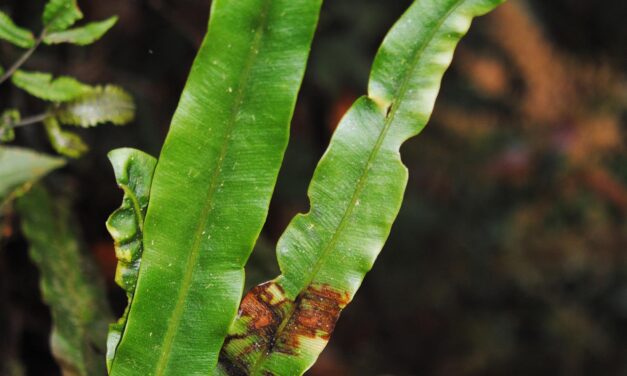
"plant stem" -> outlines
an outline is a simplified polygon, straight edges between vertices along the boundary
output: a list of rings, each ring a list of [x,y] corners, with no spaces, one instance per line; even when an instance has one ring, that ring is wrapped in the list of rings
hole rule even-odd
[[[16,128],[25,126],[42,122],[51,115],[48,111],[44,113],[27,117],[16,123],[7,125],[9,126],[6,127],[10,129],[12,128]]]
[[[36,40],[35,44],[28,50],[0,77],[0,84],[1,84],[11,77],[31,56],[39,46],[42,42],[45,36],[46,30],[45,32],[45,28],[41,33]]]

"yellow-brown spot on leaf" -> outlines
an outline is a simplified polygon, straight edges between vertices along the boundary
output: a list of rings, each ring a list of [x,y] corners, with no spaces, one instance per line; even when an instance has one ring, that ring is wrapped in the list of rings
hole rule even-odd
[[[336,290],[327,285],[321,285],[317,286],[309,286],[297,299],[295,309],[279,338],[277,339],[275,350],[289,354],[293,354],[295,350],[299,348],[301,338],[319,338],[325,341],[328,341],[342,310],[350,302],[350,297],[347,293],[343,293]]]
[[[246,294],[240,305],[239,318],[238,322],[246,323],[244,327],[236,328],[226,339],[220,358],[221,365],[228,375],[246,375],[250,366],[250,362],[273,346],[277,331],[287,312],[287,301],[283,288],[274,282],[268,282],[254,288]]]

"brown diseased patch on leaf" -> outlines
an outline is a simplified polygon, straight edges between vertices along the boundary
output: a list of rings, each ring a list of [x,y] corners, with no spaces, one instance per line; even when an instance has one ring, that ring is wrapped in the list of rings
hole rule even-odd
[[[328,341],[335,327],[337,321],[342,310],[350,302],[350,296],[345,292],[339,292],[327,285],[319,285],[317,286],[309,286],[305,291],[301,293],[297,299],[294,311],[291,315],[288,322],[276,342],[274,350],[284,353],[294,355],[296,349],[300,348],[300,338],[304,337],[313,338],[319,338]]]
[[[273,347],[277,331],[284,318],[286,311],[285,306],[286,300],[283,288],[274,282],[268,282],[254,288],[246,294],[240,305],[239,317],[248,319],[248,325],[245,333],[229,335],[226,339],[220,357],[220,362],[224,370],[230,375],[247,375],[250,365],[243,361],[244,356],[256,351]],[[236,353],[229,352],[231,341],[250,338],[251,342],[247,347],[237,349]]]
[[[251,319],[249,326],[250,331],[262,332],[276,330],[283,318],[283,314],[281,307],[286,301],[283,290],[280,286],[273,282],[269,282],[258,286],[252,289],[244,298],[240,306],[239,316],[244,317],[248,317]],[[275,289],[282,295],[277,296],[270,290]],[[267,333],[258,333],[263,336]]]

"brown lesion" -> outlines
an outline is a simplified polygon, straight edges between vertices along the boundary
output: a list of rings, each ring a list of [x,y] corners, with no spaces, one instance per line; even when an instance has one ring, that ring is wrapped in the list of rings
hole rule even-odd
[[[278,327],[282,319],[283,313],[281,308],[286,302],[284,291],[281,286],[273,282],[268,282],[252,289],[244,298],[240,306],[239,317],[246,317],[250,319],[249,330],[254,331],[263,331]]]
[[[342,310],[350,301],[350,295],[345,292],[340,292],[328,285],[311,285],[300,294],[293,302],[286,298],[283,288],[275,282],[268,282],[252,289],[242,300],[237,321],[245,325],[243,331],[239,327],[240,332],[229,335],[226,340],[220,358],[220,367],[227,375],[249,375],[251,365],[274,351],[295,356],[301,347],[301,340],[305,338],[329,340]]]
[[[283,321],[288,310],[286,306],[289,302],[286,298],[282,287],[274,282],[268,282],[254,288],[247,294],[241,302],[237,320],[246,320],[246,330],[242,333],[232,334],[227,337],[220,356],[220,363],[228,375],[247,375],[250,364],[246,364],[244,357],[256,351],[261,354],[273,346],[277,331]],[[248,346],[238,349],[234,352],[229,352],[232,341],[250,339]]]
[[[342,293],[325,284],[316,286],[311,285],[297,298],[294,311],[290,317],[288,322],[276,342],[274,350],[288,354],[295,354],[295,350],[300,348],[300,339],[304,337],[313,338],[319,338],[328,341],[335,327],[337,321],[343,308],[350,302],[350,296],[347,292]]]

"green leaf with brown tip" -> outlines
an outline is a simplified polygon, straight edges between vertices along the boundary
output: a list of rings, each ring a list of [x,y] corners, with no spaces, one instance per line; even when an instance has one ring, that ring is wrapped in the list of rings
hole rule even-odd
[[[383,247],[400,207],[407,179],[407,171],[401,160],[399,150],[403,142],[421,131],[429,119],[443,75],[450,63],[457,43],[467,31],[474,17],[486,13],[502,2],[502,0],[416,0],[388,34],[377,55],[371,73],[368,96],[360,98],[343,118],[315,172],[308,192],[311,204],[310,213],[294,217],[276,247],[282,275],[272,282],[252,290],[244,299],[239,314],[224,345],[218,374],[237,375],[301,375],[312,365],[328,341],[340,313],[353,297]]]
[[[83,46],[91,44],[98,40],[115,25],[118,19],[115,15],[105,20],[96,22],[92,22],[80,27],[46,34],[43,40],[44,43],[50,45],[54,44],[67,43]]]
[[[20,27],[16,25],[9,15],[4,12],[0,11],[0,39],[5,40],[21,48],[32,48],[36,42],[34,35],[31,31]]]
[[[38,153],[28,149],[18,147],[6,146],[0,146],[0,206],[2,206],[11,194],[22,187],[32,184],[50,172],[65,165],[65,160]]]
[[[56,32],[65,30],[73,25],[77,21],[83,18],[83,15],[76,2],[76,0],[49,0],[45,6],[42,18],[43,24],[46,31],[48,33]]]
[[[91,86],[84,84],[71,77],[63,76],[54,79],[52,75],[48,73],[36,72],[30,72],[19,70],[12,75],[12,83],[19,88],[38,98],[53,102],[68,102],[90,93],[94,90]]]
[[[213,0],[207,35],[198,53],[157,164],[144,229],[144,249],[139,277],[125,331],[111,369],[112,376],[159,375],[210,375],[216,367],[220,350],[230,324],[236,315],[244,284],[244,265],[262,228],[289,136],[289,125],[302,79],[322,0]]]
[[[52,351],[64,375],[91,376],[104,376],[106,372],[104,359],[107,325],[111,318],[102,281],[95,266],[78,237],[78,227],[71,215],[65,201],[57,197],[52,197],[42,186],[36,186],[16,202],[21,221],[22,230],[29,243],[29,255],[40,271],[40,282],[43,299],[49,305],[52,317],[53,325],[50,341]]]
[[[83,141],[80,136],[72,132],[68,131],[62,129],[57,119],[53,117],[49,117],[44,120],[44,126],[50,142],[53,147],[58,153],[71,158],[78,158],[85,154],[90,149]]]
[[[154,157],[135,149],[124,148],[111,151],[108,155],[112,165],[118,185],[124,193],[122,204],[107,220],[106,226],[115,243],[115,250],[118,263],[115,279],[116,283],[125,290],[128,301],[128,305],[122,317],[115,323],[110,325],[107,343],[107,367],[111,366],[116,350],[125,328],[128,312],[132,303],[143,250],[143,225],[149,198],[152,179],[157,162]]]
[[[115,125],[124,125],[132,121],[135,115],[135,107],[133,99],[126,91],[119,87],[111,85],[95,87],[87,93],[71,101],[61,104],[54,109],[54,116],[63,124],[72,125],[82,127],[91,127],[106,123],[112,123]]]

